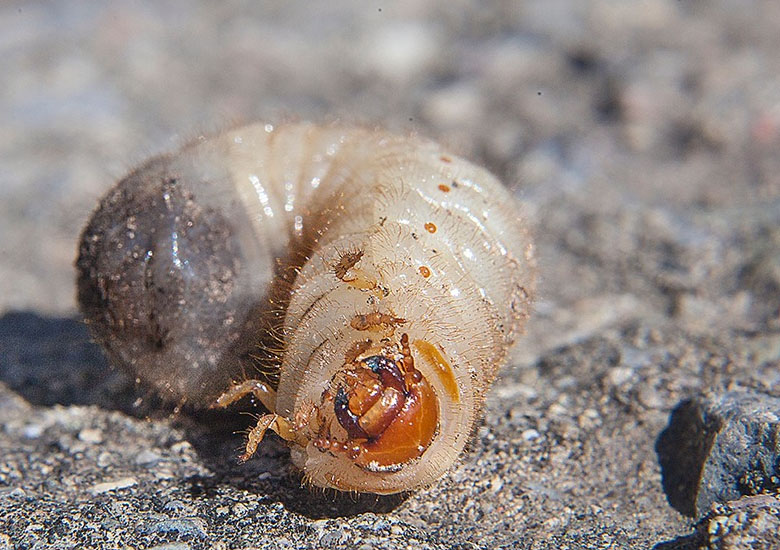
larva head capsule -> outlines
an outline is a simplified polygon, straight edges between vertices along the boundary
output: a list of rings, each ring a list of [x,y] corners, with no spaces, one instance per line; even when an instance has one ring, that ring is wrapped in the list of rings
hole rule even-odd
[[[290,437],[292,458],[312,485],[342,490],[386,494],[415,489],[431,482],[449,467],[457,454],[435,449],[442,433],[442,401],[433,385],[415,365],[408,336],[404,332],[397,344],[386,345],[379,350],[375,348],[344,364],[331,378],[315,403],[303,407],[296,413],[297,421],[287,423],[293,426],[295,437]],[[437,455],[438,459],[431,464],[428,453]]]
[[[333,434],[330,423],[325,422],[320,436],[313,441],[315,447],[324,452],[343,452],[358,466],[370,472],[392,472],[400,470],[406,464],[421,457],[431,444],[438,426],[438,401],[429,383],[415,367],[411,355],[398,356],[374,355],[355,362],[339,373],[334,384],[324,393],[321,408],[332,408],[335,418],[346,437],[342,440]],[[408,352],[408,338],[405,334],[402,341]]]

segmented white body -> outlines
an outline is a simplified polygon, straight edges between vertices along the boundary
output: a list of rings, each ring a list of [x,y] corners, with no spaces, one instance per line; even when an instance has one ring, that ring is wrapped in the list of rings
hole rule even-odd
[[[317,403],[351,350],[377,347],[399,329],[408,335],[418,369],[432,385],[439,403],[439,425],[432,443],[420,458],[395,471],[369,472],[346,459],[306,445],[292,445],[292,460],[316,486],[382,493],[413,489],[435,480],[454,463],[468,440],[480,412],[483,397],[529,313],[534,285],[534,250],[514,197],[490,173],[423,139],[349,127],[294,124],[277,127],[257,123],[194,142],[172,155],[154,160],[124,180],[106,198],[84,234],[80,260],[80,293],[86,317],[113,357],[171,396],[198,405],[207,404],[238,375],[248,336],[262,327],[252,316],[263,310],[269,295],[286,306],[280,333],[283,343],[275,413],[292,419],[310,403]],[[404,321],[402,326],[355,327],[354,318],[376,312],[391,314]],[[192,234],[201,218],[220,228],[220,240]],[[208,294],[203,300],[190,293],[171,299],[170,284]],[[143,194],[131,197],[139,206],[121,209],[131,186],[145,186]],[[225,258],[201,272],[192,267],[214,253]],[[294,272],[276,291],[270,289],[286,268]],[[351,254],[348,277],[333,268]],[[163,288],[164,302],[155,306],[154,288]],[[206,320],[192,317],[214,310]],[[146,306],[127,305],[140,299]]]

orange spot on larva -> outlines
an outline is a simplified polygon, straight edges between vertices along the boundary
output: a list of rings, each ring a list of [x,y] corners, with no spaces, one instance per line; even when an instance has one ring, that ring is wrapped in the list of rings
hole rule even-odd
[[[435,233],[437,229],[436,225],[432,222],[429,222],[425,223],[424,228],[430,233]]]
[[[452,159],[448,156],[444,156],[444,155],[440,157],[441,162],[450,163],[452,162]]]
[[[459,392],[458,385],[451,366],[439,350],[439,349],[429,342],[421,340],[416,340],[413,345],[418,352],[425,361],[434,367],[435,371],[447,392],[455,402],[459,402]]]
[[[443,184],[439,184],[438,187],[439,190],[446,193],[450,191],[450,187],[447,185]]]
[[[431,273],[430,269],[426,266],[420,266],[418,270],[421,275],[426,278],[428,278],[431,274]]]

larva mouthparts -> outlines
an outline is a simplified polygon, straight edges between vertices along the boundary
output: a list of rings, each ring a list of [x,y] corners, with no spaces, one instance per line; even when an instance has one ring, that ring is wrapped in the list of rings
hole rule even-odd
[[[532,242],[513,197],[493,175],[423,139],[341,126],[253,124],[193,142],[172,154],[154,158],[125,177],[105,196],[83,232],[77,261],[79,302],[92,332],[113,360],[168,398],[200,407],[230,405],[249,393],[257,397],[269,411],[250,433],[243,459],[249,458],[269,428],[290,443],[292,460],[313,486],[383,494],[413,490],[433,482],[456,462],[479,416],[484,396],[529,314],[534,290],[535,261]],[[271,358],[256,380],[241,373],[259,354]]]

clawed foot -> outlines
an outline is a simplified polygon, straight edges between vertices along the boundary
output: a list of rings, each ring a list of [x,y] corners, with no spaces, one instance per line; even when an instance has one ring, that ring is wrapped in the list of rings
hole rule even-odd
[[[246,462],[255,453],[267,430],[270,429],[286,441],[293,441],[296,439],[295,430],[291,423],[286,419],[276,414],[268,414],[259,418],[255,427],[249,432],[244,453],[238,457],[241,463]]]
[[[246,462],[254,454],[268,429],[274,432],[286,441],[295,441],[301,438],[298,427],[289,420],[272,412],[260,417],[256,425],[248,434],[245,452],[238,458],[241,463]],[[239,383],[235,383],[214,402],[210,408],[225,408],[250,394],[260,401],[267,410],[274,411],[276,403],[276,392],[267,384],[259,380],[247,380]]]

